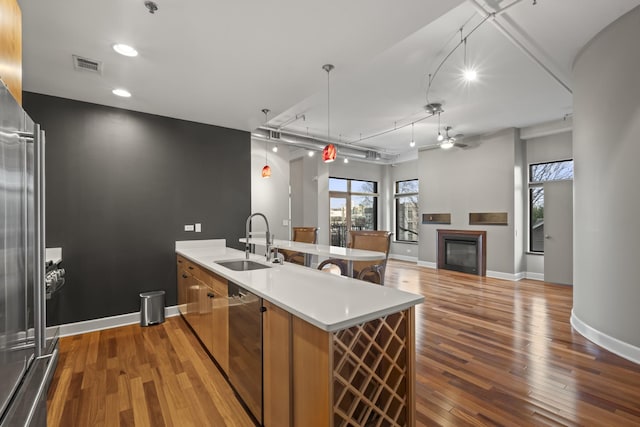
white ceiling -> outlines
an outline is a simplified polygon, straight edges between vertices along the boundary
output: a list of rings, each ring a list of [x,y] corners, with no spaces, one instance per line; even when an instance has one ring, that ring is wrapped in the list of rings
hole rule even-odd
[[[360,142],[360,138],[404,125],[425,117],[427,78],[460,39],[459,28],[466,34],[481,20],[476,3],[491,12],[512,4],[514,0],[406,0],[400,3],[381,0],[281,0],[271,1],[156,0],[159,10],[152,16],[144,6],[144,0],[72,0],[49,1],[19,0],[23,15],[23,90],[250,131],[264,122],[263,108],[271,108],[270,125],[274,127],[304,113],[305,119],[292,122],[285,130],[327,137],[327,76],[321,65],[332,62],[337,68],[331,72],[331,138],[393,154],[410,152],[411,126]],[[428,101],[443,103],[442,125],[452,125],[456,134],[476,135],[508,127],[521,127],[556,119],[572,113],[572,94],[507,39],[490,19],[468,38],[467,61],[477,65],[480,80],[467,86],[460,81],[463,49],[459,48],[434,77]],[[571,65],[580,48],[612,21],[639,4],[640,0],[537,0],[516,0],[516,4],[494,20],[536,55],[566,86],[571,86]],[[430,117],[415,124],[414,133],[418,147],[434,144],[438,121]],[[103,75],[73,70],[72,54],[104,62]],[[131,44],[141,52],[137,58],[126,58],[115,53],[110,46],[118,42]],[[121,86],[134,93],[130,99],[116,98],[110,90]]]

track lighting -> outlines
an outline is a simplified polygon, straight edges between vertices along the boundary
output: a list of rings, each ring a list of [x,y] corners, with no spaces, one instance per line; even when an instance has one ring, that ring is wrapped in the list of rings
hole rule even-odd
[[[474,68],[469,66],[467,62],[467,39],[466,36],[463,40],[464,44],[464,60],[463,67],[464,65],[463,75],[464,79],[468,82],[472,82],[476,80],[477,76],[477,72]],[[461,31],[461,37],[462,35],[462,29]]]

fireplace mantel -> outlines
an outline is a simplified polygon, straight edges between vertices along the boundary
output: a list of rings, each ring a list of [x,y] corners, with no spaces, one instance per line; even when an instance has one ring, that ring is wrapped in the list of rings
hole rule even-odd
[[[476,271],[470,274],[475,274],[482,276],[486,276],[486,231],[482,230],[465,230],[437,229],[438,240],[437,255],[437,269],[445,269],[463,271],[462,269],[453,268],[447,264],[446,257],[446,240],[461,240],[472,241],[476,243],[476,263],[477,267]]]

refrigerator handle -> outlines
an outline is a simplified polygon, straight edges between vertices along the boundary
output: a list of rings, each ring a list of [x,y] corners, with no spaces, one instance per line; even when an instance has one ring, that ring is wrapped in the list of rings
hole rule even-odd
[[[39,124],[34,124],[34,212],[35,222],[34,269],[34,307],[35,353],[36,357],[43,356],[46,348],[46,306],[45,283],[44,279],[45,273],[45,164],[45,135]]]

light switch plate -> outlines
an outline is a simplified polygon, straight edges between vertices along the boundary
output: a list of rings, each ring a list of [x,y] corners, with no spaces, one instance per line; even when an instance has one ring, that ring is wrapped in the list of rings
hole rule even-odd
[[[184,225],[184,231],[189,232],[193,232],[194,230],[194,225],[190,224],[186,225]]]
[[[283,219],[282,222],[282,226],[288,226],[289,224],[289,223],[288,219]]]
[[[200,232],[202,231],[201,227],[201,223],[196,223],[195,226],[195,232],[199,233]]]

